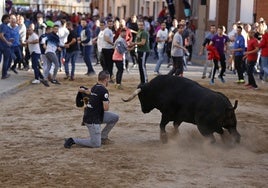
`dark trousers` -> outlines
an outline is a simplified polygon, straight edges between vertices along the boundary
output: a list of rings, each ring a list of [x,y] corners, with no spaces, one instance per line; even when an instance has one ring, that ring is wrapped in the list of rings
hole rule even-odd
[[[181,75],[182,77],[183,71],[184,60],[183,57],[176,57],[172,56],[173,62],[173,67],[168,74],[168,75],[172,75],[175,74],[175,76],[179,76]]]
[[[18,63],[22,61],[22,54],[20,46],[15,46],[11,47],[11,56],[9,66],[11,66],[12,59],[14,62],[12,66],[11,69],[16,69]]]
[[[239,80],[244,80],[244,75],[243,77],[244,70],[244,66],[243,55],[238,55],[240,56],[235,56],[234,60],[235,66],[236,71],[237,69],[238,79]]]
[[[92,65],[91,58],[91,50],[92,46],[90,45],[86,46],[83,46],[83,55],[84,61],[87,67],[87,73],[91,73],[95,72]]]
[[[137,56],[135,50],[136,49],[134,49],[130,51],[130,55],[133,63],[133,65],[137,63]]]
[[[148,78],[146,68],[146,62],[149,55],[149,52],[143,52],[139,51],[137,52],[138,54],[138,62],[140,77],[140,81],[143,85],[143,83],[147,83],[148,82]]]
[[[226,69],[225,55],[224,54],[220,54],[220,58],[221,70],[219,76],[222,77]],[[212,80],[214,80],[216,72],[219,68],[218,64],[218,60],[213,59],[215,60],[213,60],[214,64],[213,70],[212,74],[213,72],[212,76]]]
[[[115,64],[117,68],[116,79],[116,84],[121,84],[123,73],[124,69],[123,65],[123,61],[115,61]]]
[[[107,49],[103,48],[102,51],[102,52],[104,63],[103,69],[108,71],[110,75],[111,78],[113,75],[113,62],[112,58],[114,50],[115,49]]]
[[[64,67],[65,69],[65,73],[68,77],[70,75],[69,72],[69,61],[71,64],[71,77],[74,77],[75,67],[75,63],[79,54],[79,51],[77,50],[78,51],[66,52],[65,59]]]
[[[40,54],[38,54],[34,52],[31,54],[32,67],[34,71],[35,80],[36,79],[42,79],[44,78],[41,72],[40,71],[39,66]]]
[[[7,74],[7,72],[9,68],[9,64],[11,56],[11,48],[9,47],[2,47],[0,50],[3,56],[3,60],[2,71],[2,77],[5,77]]]
[[[66,48],[62,46],[60,46],[61,50],[62,51],[57,50],[56,53],[58,58],[59,64],[59,68],[61,68],[61,64],[63,63],[63,59],[65,59],[66,53]]]
[[[188,51],[189,52],[188,61],[191,61],[192,57],[193,46],[191,45],[187,46],[186,48]]]
[[[253,73],[254,73],[254,68],[256,64],[256,61],[248,61],[247,71],[248,77],[248,84],[249,84],[254,87],[257,87]]]

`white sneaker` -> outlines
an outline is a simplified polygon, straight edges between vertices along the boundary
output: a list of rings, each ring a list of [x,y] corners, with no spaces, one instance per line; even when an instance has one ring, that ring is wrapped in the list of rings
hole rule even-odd
[[[35,80],[32,81],[32,84],[40,84],[40,80],[35,79]]]

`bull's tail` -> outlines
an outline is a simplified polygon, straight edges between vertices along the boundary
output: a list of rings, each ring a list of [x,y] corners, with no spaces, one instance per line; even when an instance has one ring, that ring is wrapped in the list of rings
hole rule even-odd
[[[238,100],[235,100],[235,103],[233,107],[234,111],[237,107],[238,105]]]

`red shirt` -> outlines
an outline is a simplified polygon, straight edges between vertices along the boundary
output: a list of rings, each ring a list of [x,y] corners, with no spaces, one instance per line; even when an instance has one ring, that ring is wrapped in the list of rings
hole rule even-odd
[[[264,32],[266,33],[262,36],[262,39],[259,45],[259,46],[261,49],[261,56],[268,57],[268,32]]]
[[[248,40],[247,45],[247,51],[251,51],[255,49],[257,46],[258,48],[258,42],[256,38],[252,38]],[[254,53],[248,54],[247,57],[248,61],[256,61],[258,56],[258,52],[256,52]]]

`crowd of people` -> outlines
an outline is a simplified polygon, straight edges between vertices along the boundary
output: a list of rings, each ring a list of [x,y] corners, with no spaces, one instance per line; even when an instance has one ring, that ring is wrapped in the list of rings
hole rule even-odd
[[[10,77],[9,70],[17,74],[19,70],[27,70],[31,67],[34,71],[34,75],[33,84],[42,83],[49,88],[50,81],[53,84],[60,84],[57,75],[57,71],[65,71],[65,80],[75,80],[75,63],[80,53],[82,56],[87,68],[85,75],[96,75],[92,61],[92,52],[96,60],[96,64],[100,64],[102,68],[110,73],[110,82],[115,84],[115,88],[122,89],[121,83],[124,70],[129,71],[130,67],[128,62],[132,62],[132,67],[138,67],[140,74],[140,83],[144,83],[148,82],[148,78],[146,68],[146,62],[149,55],[154,52],[157,63],[155,69],[155,74],[160,74],[161,64],[166,61],[175,63],[170,74],[182,75],[183,68],[177,65],[178,60],[186,66],[184,53],[189,51],[189,64],[191,59],[192,46],[194,42],[194,30],[190,23],[184,20],[180,21],[171,18],[162,11],[157,20],[146,17],[133,15],[128,19],[119,18],[110,16],[101,19],[97,13],[93,17],[89,14],[75,14],[69,15],[63,12],[54,13],[45,15],[41,12],[37,12],[32,14],[25,14],[13,13],[3,15],[0,30],[0,52],[3,59],[2,79],[6,79]],[[173,36],[177,36],[178,28],[178,24],[182,30],[179,35],[183,37],[178,41],[173,44]],[[185,52],[180,53],[179,59],[177,49],[181,49]],[[114,64],[118,72],[114,75]],[[68,68],[71,63],[71,70]]]
[[[236,73],[238,77],[236,84],[243,84],[247,87],[251,89],[258,89],[254,76],[254,73],[258,73],[262,82],[266,84],[267,80],[268,71],[267,67],[268,39],[268,29],[264,19],[260,17],[259,21],[251,25],[249,24],[243,24],[240,22],[234,23],[231,31],[227,34],[224,25],[216,28],[215,24],[210,26],[210,32],[206,36],[200,50],[199,55],[203,54],[206,48],[206,56],[207,61],[204,65],[204,68],[202,78],[206,78],[208,64],[213,64],[213,67],[209,74],[210,82],[212,86],[215,82],[215,74],[219,69],[219,61],[220,63],[220,70],[219,77],[220,81],[224,83],[225,81],[224,77],[226,68],[228,68]],[[245,84],[245,75],[247,75],[248,79],[248,83]],[[226,66],[226,61],[228,62]]]

